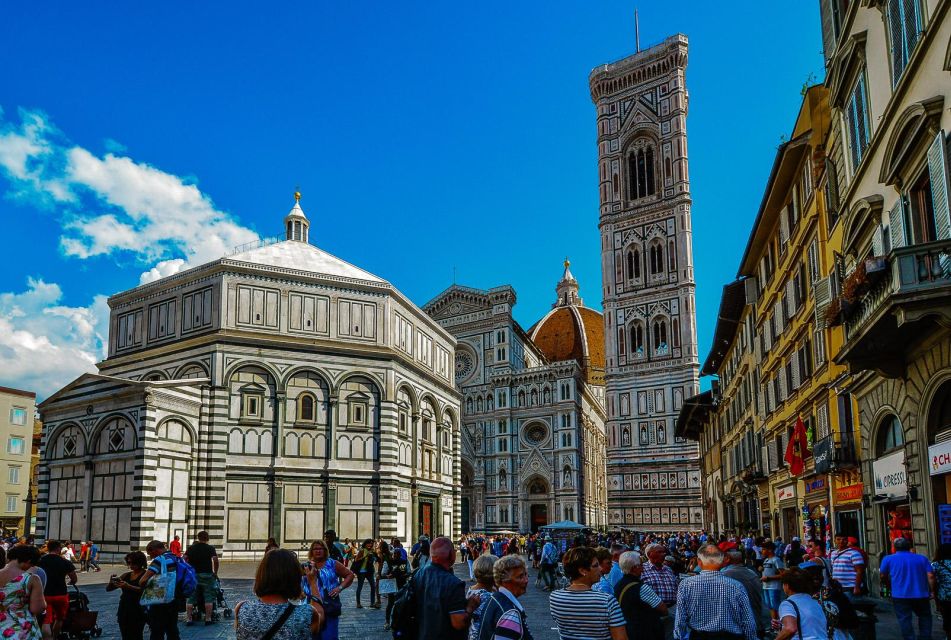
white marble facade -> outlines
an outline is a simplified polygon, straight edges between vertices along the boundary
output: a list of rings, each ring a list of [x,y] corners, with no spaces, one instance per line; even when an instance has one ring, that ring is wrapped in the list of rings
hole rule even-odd
[[[460,397],[453,384],[455,339],[387,282],[309,244],[309,224],[298,203],[285,219],[287,240],[249,247],[221,259],[110,297],[110,352],[95,374],[85,374],[40,405],[45,426],[39,479],[38,532],[52,538],[97,540],[112,559],[155,538],[166,540],[179,533],[185,541],[204,528],[227,557],[258,555],[269,536],[291,549],[320,537],[326,528],[335,528],[341,537],[397,536],[407,541],[420,534],[457,534],[460,527],[459,497]]]
[[[526,332],[511,315],[517,296],[509,285],[483,290],[454,285],[425,305],[424,309],[457,339],[454,380],[462,394],[461,473],[462,485],[461,530],[475,532],[534,531],[541,525],[568,518],[594,527],[607,524],[605,462],[603,373],[603,344],[586,352],[589,336],[593,344],[600,335],[585,336],[584,318],[600,328],[601,314],[581,306],[577,285],[566,266],[565,277],[559,287],[559,301],[549,315]],[[560,353],[554,345],[577,345],[576,355]],[[559,323],[565,334],[556,337],[548,322]]]

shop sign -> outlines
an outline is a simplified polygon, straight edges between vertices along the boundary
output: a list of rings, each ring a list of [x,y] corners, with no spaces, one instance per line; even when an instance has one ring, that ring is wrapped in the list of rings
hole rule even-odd
[[[826,473],[831,469],[833,458],[833,452],[834,444],[831,437],[827,437],[815,444],[813,448],[813,454],[815,469],[816,473]]]
[[[827,488],[827,482],[825,477],[818,477],[805,481],[805,493],[810,494],[820,492],[825,492]]]
[[[861,501],[863,493],[863,485],[860,483],[836,488],[835,493],[836,503],[841,504]]]
[[[938,475],[951,472],[951,440],[947,440],[930,446],[928,451],[930,466],[930,475]]]
[[[783,502],[781,501],[792,499],[796,497],[796,489],[795,485],[788,485],[783,487],[777,488],[776,493],[776,498],[777,502]]]
[[[904,498],[907,494],[907,479],[905,467],[905,458],[904,451],[899,451],[873,461],[873,470],[875,495],[887,498]]]

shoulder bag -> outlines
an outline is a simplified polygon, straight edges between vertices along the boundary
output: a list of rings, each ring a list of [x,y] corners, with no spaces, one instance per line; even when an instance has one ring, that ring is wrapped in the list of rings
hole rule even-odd
[[[281,615],[262,637],[261,640],[272,640],[293,613],[295,605],[289,602],[285,608]]]

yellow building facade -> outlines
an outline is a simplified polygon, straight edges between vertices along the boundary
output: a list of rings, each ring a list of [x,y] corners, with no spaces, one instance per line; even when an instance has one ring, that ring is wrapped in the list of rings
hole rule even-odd
[[[36,396],[33,392],[10,388],[0,387],[0,528],[4,535],[24,533],[28,491],[30,484],[33,434]]]
[[[842,230],[826,208],[826,167],[825,146],[831,119],[827,89],[819,84],[807,89],[789,141],[780,144],[735,283],[724,286],[713,344],[701,373],[717,377],[709,398],[696,396],[681,415],[679,434],[699,440],[703,453],[704,488],[707,522],[714,531],[757,532],[789,540],[795,536],[825,540],[834,530],[861,537],[861,491],[854,400],[845,390],[850,382],[847,368],[830,360],[843,342],[843,329],[827,319],[838,281],[834,275],[841,265]],[[799,419],[804,423],[814,455],[806,458],[804,472],[793,477],[784,454]]]

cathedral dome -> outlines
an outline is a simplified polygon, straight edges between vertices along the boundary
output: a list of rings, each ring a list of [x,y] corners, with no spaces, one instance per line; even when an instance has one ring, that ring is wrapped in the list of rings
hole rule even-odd
[[[577,360],[584,370],[586,379],[589,383],[604,384],[605,354],[604,322],[602,313],[583,306],[578,294],[578,284],[569,270],[569,264],[566,259],[564,275],[557,288],[558,300],[551,311],[528,330],[532,340],[550,362]]]

